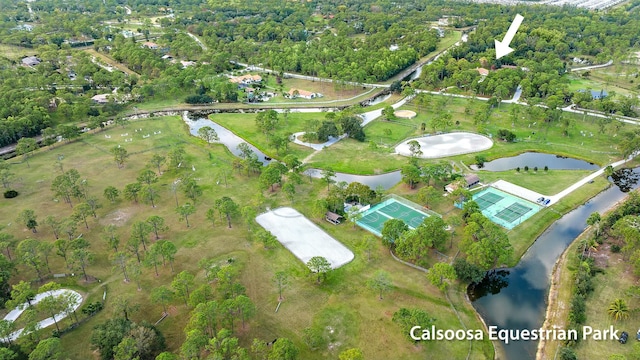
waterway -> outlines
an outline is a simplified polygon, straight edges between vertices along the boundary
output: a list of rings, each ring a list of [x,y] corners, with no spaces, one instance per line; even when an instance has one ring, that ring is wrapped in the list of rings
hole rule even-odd
[[[598,170],[600,167],[596,164],[590,163],[583,160],[561,156],[553,154],[533,152],[526,152],[516,156],[500,158],[495,160],[484,163],[481,170],[492,171],[505,171],[515,169],[519,167],[523,170],[526,165],[531,169],[537,166],[540,171],[547,165],[548,169],[557,170]],[[478,169],[474,164],[471,168]]]
[[[240,156],[240,152],[237,147],[241,143],[246,143],[246,141],[224,127],[207,118],[190,119],[185,113],[182,118],[188,126],[190,133],[194,136],[198,136],[198,130],[205,126],[209,126],[215,130],[219,138],[219,142],[223,144],[236,156]],[[400,170],[388,173],[375,175],[359,175],[336,172],[334,179],[337,182],[359,182],[368,186],[374,190],[379,187],[386,189],[391,188],[401,180],[401,175]],[[261,151],[251,144],[247,143],[251,149],[258,157],[258,158],[265,166],[269,164],[271,160]],[[322,170],[318,169],[310,169],[305,172],[306,175],[317,178],[322,178]]]
[[[543,324],[546,307],[546,301],[550,283],[550,278],[553,267],[558,258],[568,246],[586,227],[586,220],[591,213],[596,212],[604,213],[627,195],[618,185],[614,185],[564,216],[553,224],[540,236],[523,257],[516,267],[489,272],[483,281],[479,284],[469,287],[468,293],[473,305],[486,322],[487,326],[496,326],[500,329],[539,329]],[[537,341],[515,341],[504,345],[507,360],[535,359]],[[623,189],[627,191],[637,188],[640,175],[640,167],[617,174],[616,178],[624,177],[624,180],[617,180],[615,184],[624,184]]]

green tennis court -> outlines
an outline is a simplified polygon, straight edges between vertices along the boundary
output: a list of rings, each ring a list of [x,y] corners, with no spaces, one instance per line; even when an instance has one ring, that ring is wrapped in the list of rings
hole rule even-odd
[[[390,198],[365,211],[362,218],[357,221],[356,224],[378,236],[381,236],[381,232],[385,222],[391,219],[400,219],[412,229],[416,228],[422,223],[424,219],[430,215],[415,208],[420,206],[416,204],[414,208],[408,204],[401,203],[398,199]],[[405,199],[400,199],[406,202],[411,203]]]
[[[516,196],[492,187],[488,187],[473,195],[473,199],[478,205],[482,213],[493,222],[506,228],[511,229],[525,221],[542,209],[540,205],[534,203]]]
[[[479,206],[481,211],[486,209],[492,206],[505,198],[504,197],[500,195],[491,192],[487,192],[483,194],[474,199],[474,200]]]

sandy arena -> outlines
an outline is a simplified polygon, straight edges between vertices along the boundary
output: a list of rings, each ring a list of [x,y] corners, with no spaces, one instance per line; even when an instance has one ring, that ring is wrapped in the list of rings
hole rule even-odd
[[[426,159],[433,158],[438,158],[477,152],[489,149],[493,146],[493,142],[488,138],[478,134],[463,132],[452,132],[452,133],[430,136],[425,136],[406,140],[400,144],[395,149],[397,154],[410,157],[412,155],[408,143],[414,139],[421,145],[420,149],[422,153],[418,157]]]
[[[279,242],[281,243],[299,259],[306,264],[313,256],[321,256],[325,258],[330,262],[333,269],[338,268],[354,259],[354,254],[342,244],[333,238],[304,216],[294,209],[289,207],[281,207],[260,215],[256,217],[256,221],[264,228],[276,236]]]

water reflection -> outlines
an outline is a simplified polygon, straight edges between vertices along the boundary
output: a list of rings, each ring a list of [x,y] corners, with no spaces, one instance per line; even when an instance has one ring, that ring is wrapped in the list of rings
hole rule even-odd
[[[621,191],[625,192],[629,192],[633,188],[634,188],[640,179],[640,175],[633,171],[633,169],[625,168],[617,170],[613,173],[611,177],[615,185],[619,187]]]
[[[625,192],[638,187],[638,178],[640,178],[640,168],[619,171],[618,177],[623,179],[621,187],[614,186],[602,192],[583,205],[570,212],[554,223],[540,236],[523,257],[517,267],[489,272],[482,282],[468,288],[468,293],[473,305],[489,326],[496,326],[500,329],[539,329],[543,322],[551,272],[557,259],[572,241],[584,230],[588,216],[594,212],[604,212],[626,196]],[[503,346],[508,359],[535,359],[537,341],[515,341]]]
[[[526,152],[516,156],[497,159],[489,162],[485,162],[482,169],[489,171],[503,171],[515,169],[519,166],[522,170],[527,165],[532,171],[535,166],[541,171],[546,166],[550,169],[558,170],[562,169],[567,170],[595,170],[600,169],[598,165],[582,160],[552,154],[532,152]],[[471,167],[477,169],[477,166],[473,165]]]

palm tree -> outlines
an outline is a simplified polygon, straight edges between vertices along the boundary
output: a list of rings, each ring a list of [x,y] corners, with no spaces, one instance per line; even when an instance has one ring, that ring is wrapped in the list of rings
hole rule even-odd
[[[620,298],[616,298],[610,305],[607,311],[608,313],[615,321],[627,319],[629,318],[629,308],[625,300]]]

